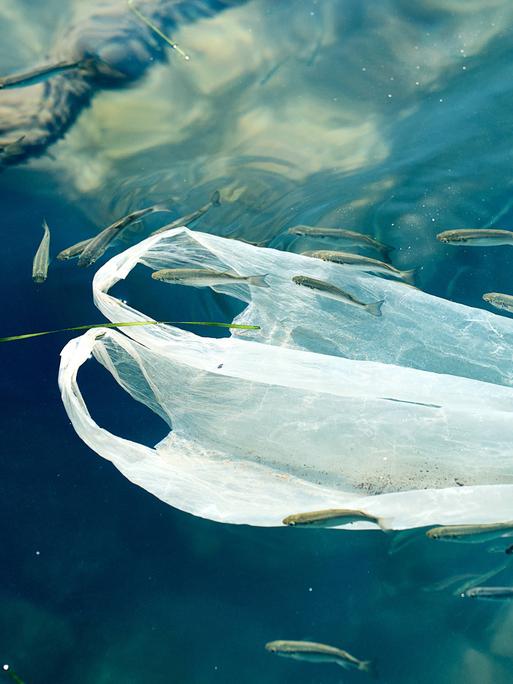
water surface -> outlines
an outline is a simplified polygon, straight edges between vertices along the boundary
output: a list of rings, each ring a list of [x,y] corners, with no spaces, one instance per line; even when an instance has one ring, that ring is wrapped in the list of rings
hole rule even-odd
[[[484,309],[483,292],[512,290],[513,249],[461,249],[437,243],[435,233],[456,227],[512,227],[511,177],[513,140],[513,8],[508,1],[427,0],[417,3],[387,0],[252,0],[215,16],[177,28],[172,37],[192,56],[188,63],[174,53],[129,88],[102,91],[48,155],[5,170],[0,177],[3,235],[1,262],[3,328],[5,335],[102,321],[90,298],[92,270],[79,270],[71,263],[53,262],[47,283],[35,287],[30,278],[32,257],[40,240],[43,216],[52,228],[53,253],[88,236],[126,212],[170,197],[179,217],[206,202],[215,188],[228,188],[231,200],[204,216],[196,227],[207,232],[265,241],[281,249],[297,251],[314,247],[283,234],[288,227],[302,223],[362,230],[395,247],[393,262],[397,268],[418,268],[418,285],[428,292]],[[433,543],[421,535],[391,556],[389,534],[248,528],[211,523],[174,510],[133,485],[78,440],[62,408],[56,382],[59,354],[67,336],[56,336],[2,346],[2,442],[0,658],[11,664],[28,684],[70,681],[80,684],[288,682],[303,683],[355,681],[365,675],[273,657],[262,646],[272,639],[309,639],[340,645],[361,658],[376,657],[384,682],[504,684],[512,679],[511,608],[465,600],[453,593],[462,576],[505,567],[494,581],[506,585],[513,579],[507,556],[478,547]],[[4,73],[41,63],[76,16],[86,17],[94,3],[20,0],[0,9],[1,62]],[[167,433],[164,423],[124,395],[104,371],[90,362],[81,374],[85,394],[96,422],[120,435],[153,444]],[[238,307],[209,293],[166,301],[172,319],[230,317]],[[114,246],[105,258],[159,226],[156,216]],[[130,302],[144,302],[143,289],[126,285],[123,293]],[[254,439],[265,426],[255,425]]]

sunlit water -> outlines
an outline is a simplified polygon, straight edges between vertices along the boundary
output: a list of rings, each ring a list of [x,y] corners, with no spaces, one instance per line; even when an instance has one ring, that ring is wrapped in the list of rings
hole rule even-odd
[[[254,0],[215,16],[177,29],[172,36],[192,57],[188,63],[174,53],[130,89],[100,92],[66,136],[43,157],[2,173],[2,329],[6,335],[102,321],[90,298],[92,270],[79,270],[73,262],[53,262],[46,284],[35,287],[30,278],[32,257],[41,237],[43,216],[52,228],[53,253],[92,234],[126,212],[165,199],[172,199],[176,218],[204,204],[216,188],[225,188],[226,200],[194,226],[208,232],[260,241],[291,252],[317,248],[311,241],[283,235],[294,224],[337,226],[367,232],[395,247],[391,261],[399,268],[418,268],[417,285],[427,292],[486,309],[483,292],[512,292],[513,249],[459,249],[436,242],[436,233],[449,228],[492,226],[512,228],[513,6],[506,0],[426,0],[422,2],[357,0]],[[235,527],[201,520],[172,509],[131,484],[78,440],[63,410],[56,383],[59,354],[67,336],[56,336],[2,346],[2,442],[0,658],[14,667],[27,684],[70,682],[78,684],[317,682],[364,681],[366,674],[278,658],[265,652],[263,644],[272,639],[308,639],[340,646],[362,658],[376,658],[383,682],[500,684],[512,681],[513,614],[507,604],[463,600],[457,591],[472,577],[500,570],[493,583],[513,582],[509,559],[500,548],[436,543],[417,535]],[[20,0],[0,8],[1,64],[5,73],[40,63],[76,13],[86,17],[93,3]],[[82,371],[84,391],[96,422],[118,434],[153,445],[167,430],[157,417],[127,397],[99,367],[90,364]],[[170,319],[230,320],[240,308],[225,297],[198,291],[153,300],[136,274],[116,292],[150,315],[165,314]],[[153,217],[116,244],[104,258],[143,237],[167,219]],[[248,440],[256,440],[265,426],[256,425]]]

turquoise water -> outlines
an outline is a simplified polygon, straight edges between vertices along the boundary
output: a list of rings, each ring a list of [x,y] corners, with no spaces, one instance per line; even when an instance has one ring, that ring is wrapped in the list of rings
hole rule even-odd
[[[90,298],[93,269],[80,270],[71,262],[52,262],[47,283],[36,287],[30,279],[32,258],[41,237],[43,216],[52,228],[53,253],[91,235],[125,212],[171,198],[176,218],[204,204],[216,188],[225,188],[225,201],[195,224],[202,231],[260,241],[293,252],[307,247],[283,233],[295,224],[338,226],[370,233],[396,248],[391,259],[397,268],[417,268],[417,285],[429,293],[486,309],[483,292],[511,292],[511,249],[461,249],[437,243],[435,234],[448,228],[493,226],[512,228],[511,163],[513,106],[512,47],[513,5],[505,1],[424,0],[420,3],[323,0],[254,0],[174,28],[170,33],[192,58],[187,62],[174,52],[127,87],[100,90],[63,137],[46,154],[6,168],[0,176],[3,236],[1,272],[4,335],[103,321]],[[489,583],[508,584],[513,579],[508,556],[487,546],[436,544],[422,535],[237,527],[195,518],[168,507],[128,481],[79,441],[63,409],[56,382],[59,354],[70,333],[2,346],[2,443],[0,656],[29,684],[71,681],[81,684],[147,683],[330,682],[366,680],[365,674],[271,656],[262,646],[272,639],[307,639],[337,645],[362,658],[376,658],[382,682],[505,683],[512,677],[511,609],[505,604],[463,600],[456,590],[472,577],[500,571]],[[120,8],[124,3],[48,2],[40,6],[26,0],[0,8],[2,72],[9,73],[41,63],[68,39],[67,27],[93,14],[93,7]],[[102,369],[91,363],[82,372],[83,391],[96,421],[116,434],[152,445],[167,433],[165,423],[124,394]],[[213,293],[182,294],[171,302],[153,299],[136,277],[116,291],[150,316],[165,310],[172,319],[231,320],[238,305]],[[2,123],[36,101],[45,85],[0,93],[0,115]],[[155,216],[117,242],[104,259],[140,239],[167,219]],[[266,426],[255,425],[254,440]]]

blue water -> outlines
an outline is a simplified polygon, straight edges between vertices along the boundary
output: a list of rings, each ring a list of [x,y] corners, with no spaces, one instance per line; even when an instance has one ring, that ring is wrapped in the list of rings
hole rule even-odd
[[[196,227],[207,232],[265,241],[285,250],[299,248],[282,232],[298,223],[363,230],[394,246],[393,265],[418,269],[417,285],[427,292],[485,309],[484,291],[512,292],[513,249],[458,249],[436,242],[436,233],[449,228],[491,226],[512,228],[513,108],[513,5],[509,1],[425,0],[417,3],[389,0],[252,0],[212,17],[177,27],[172,36],[192,57],[187,63],[174,53],[129,88],[100,91],[67,134],[43,156],[4,170],[0,176],[2,242],[0,269],[3,334],[7,335],[103,321],[90,296],[93,270],[53,261],[46,284],[37,287],[30,279],[32,258],[41,237],[43,216],[52,228],[52,253],[89,236],[130,210],[170,197],[179,217],[205,203],[216,187],[232,187],[233,199],[205,215]],[[477,546],[437,544],[417,535],[237,527],[194,518],[156,500],[87,448],[76,435],[62,407],[56,380],[60,351],[72,333],[1,345],[1,472],[0,659],[14,668],[26,684],[85,684],[322,683],[365,680],[367,675],[271,656],[262,646],[272,639],[307,639],[337,645],[362,658],[376,658],[383,683],[504,684],[513,678],[512,612],[508,605],[475,603],[453,594],[466,577],[504,568],[491,582],[508,585],[513,579],[506,555]],[[18,0],[14,7],[0,7],[0,62],[6,74],[44,61],[56,38],[65,43],[67,26],[76,16],[87,17],[97,3]],[[124,394],[102,368],[90,362],[80,375],[85,397],[96,422],[117,434],[152,445],[168,432],[162,421]],[[135,276],[121,294],[147,314],[231,320],[237,305],[212,293],[179,294],[172,302],[154,301]],[[112,247],[105,259],[160,226],[156,217]],[[30,102],[35,92],[27,87],[22,102]],[[253,440],[265,426],[255,425]]]

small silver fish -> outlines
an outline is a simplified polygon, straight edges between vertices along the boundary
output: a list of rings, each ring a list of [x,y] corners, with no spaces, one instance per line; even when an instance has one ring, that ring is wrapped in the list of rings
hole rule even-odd
[[[375,668],[372,661],[363,661],[356,658],[344,650],[331,646],[320,643],[304,641],[275,640],[277,641],[268,642],[265,646],[266,650],[277,655],[283,656],[315,663],[328,662],[335,663],[346,669],[353,669],[366,672],[372,676],[376,676]]]
[[[381,300],[371,303],[364,303],[358,300],[348,293],[335,286],[320,280],[304,276],[293,276],[292,281],[298,285],[309,288],[318,294],[365,310],[374,316],[378,317],[382,315],[381,308],[385,300]]]
[[[151,235],[155,235],[177,227],[188,226],[199,218],[209,210],[212,206],[220,206],[221,203],[220,198],[220,193],[217,189],[211,197],[210,201],[192,213],[185,215],[152,232]]]
[[[38,284],[42,283],[46,280],[49,264],[50,231],[45,219],[43,225],[44,232],[43,237],[34,257],[33,261],[32,276],[33,281]]]
[[[482,296],[482,299],[494,307],[498,309],[508,311],[509,313],[513,313],[513,296],[501,293],[491,292],[492,293],[487,293]]]
[[[382,253],[386,259],[389,252],[395,248],[381,242],[370,236],[357,232],[339,228],[319,227],[300,225],[288,228],[287,233],[292,235],[319,238],[323,238],[328,237],[341,239],[354,246],[361,247],[371,247]]]
[[[330,528],[361,521],[370,522],[374,523],[384,529],[382,522],[378,517],[369,514],[363,511],[347,509],[326,509],[289,515],[283,519],[282,523],[289,526],[306,527],[315,527]]]
[[[81,60],[79,61],[62,61],[37,67],[23,72],[2,77],[0,77],[0,89],[5,89],[19,87],[24,87],[40,83],[52,77],[60,74],[66,71],[86,68],[88,64],[92,60]]]
[[[440,526],[431,528],[426,532],[426,536],[431,539],[435,540],[466,543],[480,543],[503,537],[508,537],[513,536],[513,522],[510,521],[502,523],[478,524]]]
[[[77,243],[65,249],[58,253],[56,258],[61,261],[68,260],[77,257],[82,253],[86,246],[90,243],[93,238],[88,238]]]
[[[134,211],[119,219],[99,233],[96,237],[92,238],[80,254],[78,262],[78,267],[87,267],[95,263],[97,259],[103,255],[111,241],[127,226],[132,223],[151,213],[172,211],[164,204],[157,204],[143,209]]]
[[[513,587],[487,587],[481,586],[479,587],[473,587],[465,591],[460,595],[470,598],[474,598],[486,600],[513,600]]]
[[[305,251],[302,255],[318,259],[343,265],[355,271],[383,274],[398,278],[412,285],[415,274],[415,269],[402,271],[384,262],[371,258],[347,252],[323,250]]]
[[[186,285],[196,287],[212,287],[218,285],[240,283],[263,287],[270,287],[266,280],[266,275],[242,276],[235,273],[223,272],[219,272],[208,269],[178,268],[172,269],[164,269],[153,272],[151,277],[156,280],[172,284]]]
[[[494,564],[494,567],[486,572],[478,575],[469,573],[450,577],[430,585],[423,588],[423,591],[434,591],[445,590],[456,584],[451,592],[453,596],[460,596],[466,591],[484,583],[503,571],[509,564],[509,559],[497,565]]]
[[[513,231],[497,229],[459,229],[457,230],[450,230],[439,233],[436,237],[439,241],[445,244],[468,246],[488,246],[513,245]]]

